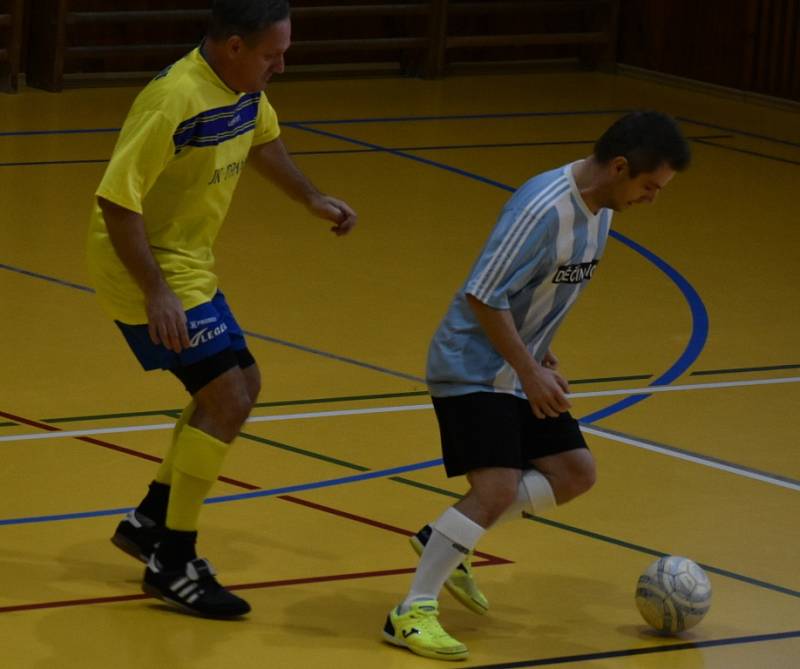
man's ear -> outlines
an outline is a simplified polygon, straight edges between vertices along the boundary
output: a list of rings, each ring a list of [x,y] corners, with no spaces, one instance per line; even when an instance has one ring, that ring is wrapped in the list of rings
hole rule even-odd
[[[232,35],[225,41],[225,52],[228,58],[232,60],[236,59],[244,49],[244,41],[240,35]]]
[[[628,173],[629,167],[627,159],[623,156],[617,156],[610,161],[609,167],[612,177],[621,177]]]

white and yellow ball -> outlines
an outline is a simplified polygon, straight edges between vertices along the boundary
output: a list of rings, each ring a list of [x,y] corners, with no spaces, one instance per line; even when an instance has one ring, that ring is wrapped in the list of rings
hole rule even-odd
[[[644,620],[655,629],[665,634],[676,634],[697,625],[710,608],[712,591],[710,582],[705,572],[694,562],[688,558],[677,556],[663,557],[651,564],[639,578],[635,597],[637,606]]]

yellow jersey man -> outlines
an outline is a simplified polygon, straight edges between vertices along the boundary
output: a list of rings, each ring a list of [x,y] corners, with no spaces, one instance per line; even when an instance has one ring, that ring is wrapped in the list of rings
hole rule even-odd
[[[216,281],[212,248],[245,164],[251,165],[315,215],[332,222],[335,235],[346,235],[356,223],[356,213],[343,201],[320,192],[292,162],[281,140],[277,116],[263,92],[272,75],[284,71],[284,55],[290,44],[290,18],[287,0],[214,0],[208,35],[199,47],[158,75],[137,97],[127,117],[97,193],[88,238],[88,261],[101,304],[115,321],[144,369],[167,369],[181,381],[192,398],[174,428],[171,445],[144,499],[118,526],[112,540],[119,548],[147,563],[142,590],[180,608],[206,617],[229,618],[247,614],[250,605],[218,584],[212,565],[195,552],[198,516],[204,500],[220,472],[226,453],[252,409],[260,390],[260,371]]]

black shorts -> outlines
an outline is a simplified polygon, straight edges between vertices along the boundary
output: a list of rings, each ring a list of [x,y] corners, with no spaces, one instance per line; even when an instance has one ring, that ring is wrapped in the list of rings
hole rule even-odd
[[[237,350],[227,348],[211,356],[193,364],[174,368],[169,370],[173,374],[181,381],[189,394],[193,396],[209,383],[227,371],[237,366],[243,369],[255,364],[255,360],[247,347]]]
[[[448,477],[463,475],[472,470],[484,467],[505,467],[519,469],[530,469],[532,459],[553,455],[587,446],[576,420],[567,411],[556,418],[537,419],[527,401],[506,393],[479,392],[465,395],[432,398],[440,429],[445,470]]]

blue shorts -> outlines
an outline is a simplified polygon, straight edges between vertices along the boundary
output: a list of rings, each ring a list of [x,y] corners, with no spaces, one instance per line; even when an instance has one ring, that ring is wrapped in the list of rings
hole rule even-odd
[[[192,365],[209,358],[227,349],[231,349],[234,353],[246,350],[246,342],[241,328],[235,319],[222,292],[218,291],[210,302],[204,303],[186,311],[188,335],[191,343],[189,348],[176,353],[168,349],[162,344],[156,345],[151,341],[147,324],[131,325],[115,321],[144,370],[162,369],[171,370]]]

